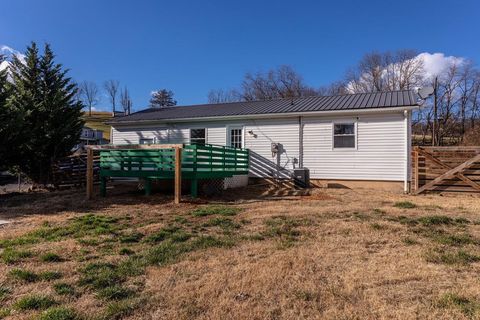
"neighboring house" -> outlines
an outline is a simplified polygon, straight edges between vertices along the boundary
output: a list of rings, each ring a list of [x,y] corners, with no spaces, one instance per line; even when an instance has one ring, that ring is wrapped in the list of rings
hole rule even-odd
[[[81,141],[81,145],[99,145],[109,143],[103,137],[103,131],[101,130],[93,129],[89,127],[85,126],[83,126],[80,138]]]
[[[185,106],[143,110],[108,122],[112,127],[111,143],[116,144],[169,143],[203,143],[241,147],[250,149],[250,177],[271,178],[289,178],[294,168],[304,167],[310,169],[310,179],[345,181],[391,181],[407,190],[410,175],[411,123],[411,111],[418,108],[421,101],[415,91],[396,91],[390,92],[355,94],[335,96],[314,97]]]

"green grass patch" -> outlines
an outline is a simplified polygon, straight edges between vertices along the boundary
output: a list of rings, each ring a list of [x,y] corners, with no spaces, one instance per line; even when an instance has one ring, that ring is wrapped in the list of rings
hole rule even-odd
[[[202,225],[205,227],[210,227],[214,226],[219,227],[225,232],[231,232],[232,230],[240,228],[240,225],[229,218],[225,217],[214,217]]]
[[[167,226],[159,231],[150,235],[145,238],[145,241],[151,243],[158,243],[164,241],[168,239],[174,242],[182,242],[186,241],[190,239],[191,235],[184,231],[184,230],[177,226]]]
[[[120,248],[119,253],[121,255],[132,255],[136,253],[131,249],[127,248],[123,247],[125,248]]]
[[[133,314],[136,309],[140,306],[140,302],[137,300],[127,299],[119,301],[110,303],[106,307],[106,308],[102,318],[111,320],[109,319],[115,320],[122,319],[129,316]]]
[[[480,256],[473,254],[463,250],[453,251],[448,251],[441,249],[433,250],[427,252],[426,257],[427,262],[439,264],[454,265],[466,265],[480,261]]]
[[[67,283],[63,282],[58,282],[60,283],[55,283],[53,286],[55,292],[59,295],[74,295],[75,293],[75,288],[71,285]]]
[[[132,233],[125,234],[119,237],[121,238],[119,239],[121,243],[136,243],[140,241],[144,236],[142,233],[136,232],[130,232]]]
[[[11,310],[8,308],[4,308],[0,307],[0,319],[3,319],[11,315]]]
[[[299,238],[301,234],[297,227],[301,225],[299,222],[293,219],[282,216],[278,216],[272,218],[265,221],[266,229],[262,234],[263,236],[271,238],[275,238],[279,239],[282,247],[291,247]]]
[[[421,223],[422,225],[427,226],[449,225],[454,224],[454,219],[450,217],[441,215],[434,215],[430,216],[426,216],[418,218],[417,221]]]
[[[0,256],[3,262],[7,264],[12,264],[20,262],[24,260],[33,256],[33,252],[26,250],[19,250],[11,247],[7,247],[9,248],[4,249]]]
[[[87,264],[84,268],[80,270],[81,276],[79,280],[79,285],[87,287],[96,290],[98,290],[113,286],[121,283],[126,279],[119,275],[117,271],[118,267],[114,264],[108,263],[103,263],[97,262],[93,263]]]
[[[6,287],[7,286],[0,285],[0,302],[5,300],[10,294],[11,292],[10,288]]]
[[[40,314],[38,318],[40,320],[77,320],[81,319],[81,318],[75,310],[71,308],[60,306],[61,307],[56,307],[50,308]]]
[[[6,248],[21,245],[32,244],[39,243],[43,241],[58,241],[67,237],[71,237],[78,238],[88,236],[94,236],[110,234],[116,234],[124,227],[118,223],[120,219],[112,217],[92,214],[88,214],[86,215],[74,218],[66,225],[56,226],[51,226],[47,223],[38,229],[21,236],[15,238],[0,240],[0,247]]]
[[[470,317],[474,317],[480,310],[480,304],[476,301],[463,296],[459,295],[455,293],[447,293],[441,296],[437,304],[438,307],[443,308],[454,308],[460,310],[464,314]]]
[[[181,224],[187,224],[188,222],[188,221],[185,217],[181,216],[177,216],[174,218],[174,222]]]
[[[393,206],[397,208],[406,209],[412,209],[417,207],[414,203],[407,201],[402,201],[400,202],[396,202]]]
[[[125,299],[131,297],[134,293],[133,291],[122,286],[118,285],[114,285],[114,286],[107,287],[98,291],[97,293],[97,297],[104,300],[120,300]]]
[[[38,281],[40,278],[37,274],[31,271],[23,269],[15,268],[17,269],[13,269],[9,272],[9,276],[14,279],[17,280],[25,282],[29,282],[29,283]]]
[[[200,217],[212,215],[233,216],[239,213],[241,209],[234,207],[228,206],[210,205],[208,206],[202,206],[192,211],[191,214],[194,216]]]
[[[377,230],[382,230],[386,228],[384,225],[377,223],[373,223],[370,225],[372,229]]]
[[[476,242],[471,235],[463,233],[464,234],[443,234],[432,237],[434,241],[444,245],[455,246],[459,247],[462,246],[469,244],[476,243]]]
[[[51,271],[40,272],[39,277],[40,279],[46,281],[56,280],[62,278],[62,274],[60,272],[52,271]]]
[[[48,252],[46,253],[45,253],[40,256],[40,260],[44,262],[60,262],[64,260],[57,254],[49,252]]]
[[[406,237],[402,239],[402,241],[404,244],[409,246],[413,245],[418,244],[418,241],[409,237]]]
[[[22,310],[43,310],[53,306],[57,304],[55,300],[48,296],[40,295],[30,295],[24,297],[17,301],[14,305],[15,309]]]

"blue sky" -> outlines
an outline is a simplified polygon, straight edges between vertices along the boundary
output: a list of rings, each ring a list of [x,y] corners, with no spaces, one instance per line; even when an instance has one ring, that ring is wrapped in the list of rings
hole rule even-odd
[[[264,71],[282,64],[292,65],[304,78],[308,84],[316,87],[341,79],[347,68],[353,65],[367,52],[411,48],[420,52],[441,53],[480,61],[480,43],[478,39],[478,14],[480,10],[480,1],[412,1],[408,0],[398,1],[249,1],[160,1],[42,0],[0,0],[2,15],[0,19],[0,44],[22,51],[30,41],[49,42],[57,55],[57,60],[71,69],[71,76],[78,81],[89,80],[101,84],[108,79],[116,79],[129,88],[136,111],[148,105],[150,92],[158,88],[167,88],[174,91],[179,104],[205,103],[209,89],[238,87],[246,72]],[[100,108],[108,109],[108,99],[104,98]]]

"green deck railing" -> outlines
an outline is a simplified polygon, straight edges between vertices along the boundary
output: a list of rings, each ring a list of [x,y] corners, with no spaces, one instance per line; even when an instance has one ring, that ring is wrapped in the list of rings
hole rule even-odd
[[[146,193],[150,195],[151,189],[151,179],[174,179],[175,169],[175,148],[155,149],[132,149],[125,145],[125,149],[120,148],[100,150],[100,165],[101,191],[102,195],[106,195],[106,177],[133,177],[144,178],[146,182],[145,189]],[[212,145],[189,144],[182,147],[182,158],[181,171],[182,179],[187,179],[191,180],[192,196],[197,196],[197,184],[199,179],[225,178],[243,174],[248,174],[249,166],[249,153],[248,149],[244,149]]]

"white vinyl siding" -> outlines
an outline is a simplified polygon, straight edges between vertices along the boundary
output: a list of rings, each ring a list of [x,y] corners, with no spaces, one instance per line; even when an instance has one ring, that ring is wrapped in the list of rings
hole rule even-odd
[[[310,177],[324,179],[371,180],[402,181],[404,177],[405,142],[404,133],[404,117],[401,113],[366,116],[355,118],[304,118],[304,166],[310,169]],[[338,121],[357,121],[357,149],[334,149],[332,137],[332,123]]]
[[[381,113],[373,115],[362,115],[357,117],[327,116],[303,117],[303,166],[310,169],[310,178],[316,179],[374,180],[404,181],[406,160],[405,122],[403,112],[396,113]],[[287,177],[298,164],[299,156],[299,117],[288,118],[226,121],[216,121],[169,124],[161,124],[154,126],[119,127],[112,130],[114,144],[139,143],[139,139],[155,137],[157,143],[189,143],[190,128],[206,128],[207,144],[228,145],[228,127],[243,127],[244,147],[250,149],[250,176],[269,177]],[[356,148],[333,148],[333,123],[356,123]],[[278,155],[272,156],[271,143],[281,144],[282,152]]]

